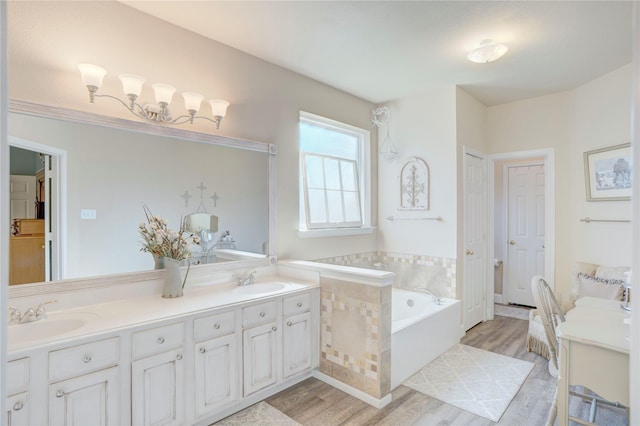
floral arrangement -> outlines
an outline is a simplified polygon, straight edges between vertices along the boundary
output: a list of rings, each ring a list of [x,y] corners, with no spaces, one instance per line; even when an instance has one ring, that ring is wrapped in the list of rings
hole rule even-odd
[[[141,251],[150,253],[155,256],[160,257],[166,257],[180,261],[190,257],[190,244],[199,244],[199,238],[195,235],[184,231],[184,221],[182,221],[179,231],[175,231],[168,229],[168,223],[165,219],[153,215],[145,204],[144,209],[147,223],[139,223],[139,233],[143,240]]]

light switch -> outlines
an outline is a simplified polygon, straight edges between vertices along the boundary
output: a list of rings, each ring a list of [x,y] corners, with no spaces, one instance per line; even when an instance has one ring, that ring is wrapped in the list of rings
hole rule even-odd
[[[96,218],[96,210],[92,209],[81,209],[81,214],[80,216],[81,220],[95,220]]]

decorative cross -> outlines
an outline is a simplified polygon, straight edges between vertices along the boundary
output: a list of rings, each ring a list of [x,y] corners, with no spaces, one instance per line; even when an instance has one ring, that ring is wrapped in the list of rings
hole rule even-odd
[[[214,202],[214,207],[217,207],[217,202],[220,198],[217,194],[217,192],[214,192],[214,195],[210,197]]]
[[[200,189],[201,194],[200,197],[202,200],[203,196],[203,191],[208,188],[205,186],[204,185],[202,181],[199,186],[195,187],[199,189]]]
[[[188,207],[190,197],[191,198],[193,197],[189,194],[188,190],[185,190],[184,194],[181,195],[181,199],[182,197],[185,201],[185,207]]]

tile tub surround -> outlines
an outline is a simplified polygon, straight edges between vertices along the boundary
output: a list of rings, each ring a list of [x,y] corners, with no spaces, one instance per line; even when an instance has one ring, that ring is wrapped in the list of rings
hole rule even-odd
[[[406,254],[387,252],[371,252],[333,257],[316,260],[318,262],[388,271],[396,274],[393,285],[397,288],[412,290],[416,287],[427,287],[444,297],[456,298],[456,260],[451,258],[423,255]],[[381,263],[379,267],[373,266]]]
[[[320,372],[377,399],[381,399],[390,392],[391,285],[381,287],[321,276],[320,281],[321,297]]]

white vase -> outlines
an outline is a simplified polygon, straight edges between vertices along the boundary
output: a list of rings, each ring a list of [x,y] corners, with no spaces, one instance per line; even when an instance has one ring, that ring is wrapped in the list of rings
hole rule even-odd
[[[183,296],[183,290],[184,282],[186,282],[186,275],[183,283],[181,279],[179,261],[175,259],[164,257],[164,266],[165,272],[162,296],[164,298],[175,298]]]

